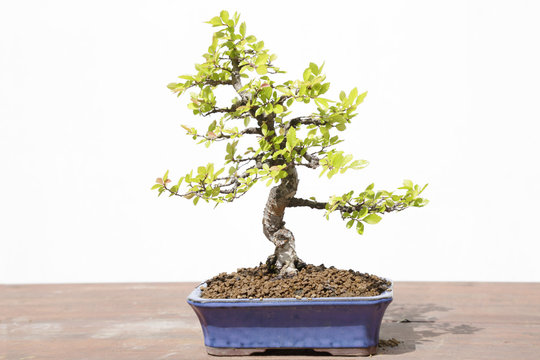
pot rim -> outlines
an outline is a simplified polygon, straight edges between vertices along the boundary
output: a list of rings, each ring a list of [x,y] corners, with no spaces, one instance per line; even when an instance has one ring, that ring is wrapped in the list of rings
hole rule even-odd
[[[193,304],[206,304],[210,305],[225,304],[237,304],[242,306],[280,304],[285,305],[285,303],[292,305],[312,305],[315,303],[330,303],[335,305],[344,304],[355,302],[378,302],[382,300],[392,300],[393,296],[393,281],[386,278],[382,278],[390,282],[389,288],[381,294],[376,296],[352,297],[325,297],[311,298],[303,297],[299,299],[295,298],[264,298],[261,300],[260,298],[248,299],[210,299],[201,297],[201,288],[205,287],[207,283],[202,283],[195,288],[189,295],[187,299],[188,303]]]

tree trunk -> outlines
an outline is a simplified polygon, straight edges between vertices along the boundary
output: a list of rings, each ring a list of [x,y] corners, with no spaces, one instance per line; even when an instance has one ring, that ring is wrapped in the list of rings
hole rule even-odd
[[[279,276],[296,274],[299,266],[304,263],[298,257],[295,250],[295,240],[292,232],[284,227],[285,223],[283,220],[285,210],[290,200],[296,194],[298,183],[297,171],[293,166],[286,169],[288,176],[282,180],[279,185],[272,188],[269,195],[267,203],[264,210],[263,223],[263,231],[265,235],[275,246],[275,253],[268,258],[267,262],[270,266],[274,266],[279,272]]]

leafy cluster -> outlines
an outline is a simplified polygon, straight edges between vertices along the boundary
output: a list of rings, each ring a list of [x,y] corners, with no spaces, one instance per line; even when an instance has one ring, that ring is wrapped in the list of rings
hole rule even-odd
[[[410,206],[419,207],[425,206],[428,202],[427,200],[419,197],[419,196],[427,186],[426,184],[422,189],[419,185],[415,185],[409,180],[405,180],[402,187],[398,188],[407,190],[405,194],[396,194],[383,190],[375,192],[373,183],[368,186],[364,191],[355,196],[353,190],[339,197],[333,196],[326,207],[326,218],[334,211],[339,210],[343,219],[347,221],[346,227],[350,228],[354,226],[359,234],[363,234],[364,230],[364,223],[371,224],[377,224],[382,218],[377,214],[382,214],[386,212],[399,211],[403,210]]]
[[[278,56],[272,53],[253,35],[247,35],[245,22],[240,23],[238,13],[231,17],[227,11],[222,11],[219,15],[207,22],[217,29],[207,52],[203,56],[205,62],[195,65],[196,74],[179,76],[181,81],[169,84],[168,88],[179,96],[189,92],[190,100],[188,107],[196,115],[209,118],[209,125],[202,130],[186,125],[181,125],[192,139],[209,147],[215,142],[226,141],[224,166],[217,168],[211,163],[181,177],[174,186],[169,186],[168,170],[152,188],[161,193],[193,199],[195,205],[200,199],[217,203],[230,202],[242,196],[259,181],[265,181],[268,186],[288,176],[288,169],[301,166],[319,170],[329,178],[351,169],[361,169],[369,163],[364,160],[354,160],[352,156],[336,149],[335,145],[341,142],[339,135],[356,115],[355,111],[363,101],[367,93],[359,93],[356,88],[347,93],[342,91],[336,101],[324,97],[330,87],[323,72],[324,65],[310,63],[299,79],[280,82],[275,80],[275,74],[285,73],[273,63]],[[339,210],[343,218],[348,220],[347,227],[355,224],[359,232],[363,233],[363,223],[377,223],[381,218],[376,214],[397,210],[401,210],[409,206],[424,206],[428,201],[417,197],[421,192],[418,186],[405,181],[406,194],[398,195],[385,191],[374,192],[372,185],[355,197],[353,191],[341,196],[335,196],[325,203],[302,199],[292,199],[290,206],[304,206],[327,209],[327,214]],[[214,91],[219,87],[228,87],[234,89],[234,96],[227,105],[219,103]],[[313,104],[315,110],[310,115],[294,116],[291,109],[297,103]]]

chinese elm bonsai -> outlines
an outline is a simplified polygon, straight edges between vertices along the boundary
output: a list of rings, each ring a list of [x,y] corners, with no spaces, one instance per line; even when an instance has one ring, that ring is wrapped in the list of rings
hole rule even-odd
[[[364,234],[364,224],[377,224],[382,214],[406,209],[411,206],[422,207],[428,202],[419,196],[425,188],[404,180],[401,194],[383,190],[375,191],[373,183],[364,190],[332,196],[325,202],[318,201],[313,197],[307,199],[295,197],[299,183],[297,168],[321,169],[320,174],[331,178],[350,169],[362,169],[369,163],[364,160],[353,160],[353,156],[335,148],[342,141],[339,135],[356,115],[355,110],[363,101],[367,93],[361,93],[355,88],[347,94],[342,91],[336,100],[325,98],[330,86],[322,72],[323,67],[310,62],[299,80],[278,81],[276,74],[285,73],[275,65],[276,55],[269,53],[263,42],[246,33],[246,23],[240,23],[238,13],[231,17],[226,10],[207,22],[217,29],[202,63],[195,65],[195,74],[179,76],[182,81],[168,84],[168,88],[179,96],[191,90],[189,107],[194,114],[208,120],[209,126],[202,131],[183,125],[189,136],[207,147],[216,142],[226,142],[225,167],[217,168],[211,163],[183,176],[173,185],[167,171],[152,188],[159,192],[190,199],[196,204],[201,200],[218,204],[234,201],[242,196],[259,181],[265,181],[267,186],[276,183],[271,189],[264,211],[262,223],[264,236],[275,245],[275,252],[267,259],[267,267],[275,270],[279,276],[292,276],[304,265],[295,251],[295,237],[283,221],[285,210],[290,207],[303,207],[325,211],[327,220],[331,213],[338,211],[348,228],[354,227],[359,234]],[[220,87],[234,89],[234,96],[229,105],[217,100],[214,90]],[[314,104],[314,112],[306,115],[292,114],[293,106],[297,103]]]

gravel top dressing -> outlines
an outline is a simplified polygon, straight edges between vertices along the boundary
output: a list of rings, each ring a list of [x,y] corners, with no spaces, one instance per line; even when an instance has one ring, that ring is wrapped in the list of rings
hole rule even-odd
[[[377,276],[350,270],[341,270],[331,267],[307,265],[299,271],[297,275],[290,277],[277,277],[277,274],[269,272],[265,264],[261,264],[257,267],[251,268],[242,268],[230,274],[222,273],[206,281],[207,287],[202,289],[201,297],[212,299],[238,299],[261,298],[307,298],[377,296],[386,291],[390,286],[390,282]]]

